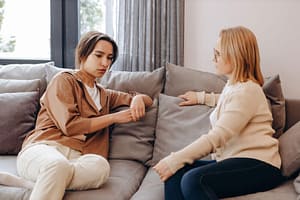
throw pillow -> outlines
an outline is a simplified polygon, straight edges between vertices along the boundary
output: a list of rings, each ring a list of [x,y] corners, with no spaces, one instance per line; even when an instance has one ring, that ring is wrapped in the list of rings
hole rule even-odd
[[[49,65],[53,65],[55,63],[51,62],[46,62],[48,63],[28,64],[16,64],[0,65],[0,78],[5,79],[14,79],[23,80],[40,79],[41,81],[41,94],[44,92],[47,86],[46,78],[46,74],[45,67]]]
[[[157,69],[152,72],[139,72],[117,71],[109,71],[104,75],[100,81],[100,84],[107,88],[125,92],[135,91],[137,92],[146,94],[153,98],[157,97],[160,92],[162,91],[164,82],[164,75],[165,71],[164,68],[161,68]]]
[[[159,103],[158,116],[156,130],[156,136],[153,153],[153,157],[150,163],[151,165],[155,165],[159,160],[168,155],[172,152],[176,151],[182,148],[191,143],[202,135],[208,133],[210,126],[209,115],[214,108],[211,108],[205,105],[183,106],[178,105],[182,100],[181,98],[177,97],[168,96],[160,93],[159,98]]]
[[[46,71],[46,77],[47,85],[57,73],[67,71],[74,71],[74,69],[64,68],[57,67],[53,65],[47,65],[45,69]]]
[[[39,91],[41,82],[40,79],[24,80],[6,79],[0,79],[0,93],[9,93],[20,92],[24,92]]]
[[[202,91],[220,93],[222,92],[222,90],[226,83],[226,78],[223,76],[219,76],[215,74],[192,69],[185,67],[178,66],[167,62],[166,69],[166,81],[164,91],[165,95],[176,96],[183,94],[188,91]]]
[[[39,107],[39,93],[35,91],[33,92],[4,93],[0,94],[0,105],[1,109],[0,116],[0,154],[8,154],[15,155],[20,151],[22,143],[27,133],[34,128],[35,122]]]
[[[292,175],[300,169],[300,145],[299,147],[300,141],[300,122],[297,122],[282,135],[279,138],[279,149],[282,161],[282,164],[281,169],[284,176],[290,176]]]
[[[145,117],[138,121],[129,123],[121,124],[115,124],[112,128],[110,136],[110,148],[109,159],[118,159],[133,160],[141,162],[145,164],[152,158],[153,147],[157,113],[157,100],[154,100],[153,105],[147,109]],[[115,110],[116,112],[129,107],[123,107]]]
[[[275,75],[275,76],[268,78],[265,79],[265,82],[263,86],[263,90],[268,100],[270,105],[273,118],[272,126],[275,131],[274,136],[274,137],[279,138],[279,136],[283,134],[283,132],[285,125],[286,118],[285,103],[285,99],[282,92],[281,83],[279,75]]]
[[[165,94],[172,96],[177,96],[184,93],[189,90],[198,91],[205,91],[210,92],[221,93],[223,88],[226,83],[226,78],[212,73],[195,70],[183,67],[168,63],[166,67],[166,81],[164,91]],[[281,83],[279,75],[276,75],[272,77],[266,78],[263,86],[263,90],[269,102],[273,118],[272,126],[275,131],[274,137],[278,138],[283,132],[285,125],[286,114],[285,111],[285,101],[281,87]]]

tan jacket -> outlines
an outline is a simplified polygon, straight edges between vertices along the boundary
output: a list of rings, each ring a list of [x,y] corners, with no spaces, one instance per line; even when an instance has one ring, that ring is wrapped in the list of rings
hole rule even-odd
[[[100,98],[102,109],[99,111],[82,82],[86,77],[80,71],[72,73],[65,72],[57,74],[49,84],[46,91],[40,100],[41,108],[37,120],[35,130],[31,131],[24,140],[23,147],[31,143],[38,141],[55,141],[85,154],[92,153],[101,155],[107,158],[109,146],[109,136],[108,127],[91,134],[90,127],[91,122],[88,118],[96,117],[108,114],[112,109],[122,105],[129,105],[132,99],[132,95],[125,93],[102,88],[98,84],[97,86],[100,91]],[[86,138],[85,140],[76,139],[81,135],[85,134]]]

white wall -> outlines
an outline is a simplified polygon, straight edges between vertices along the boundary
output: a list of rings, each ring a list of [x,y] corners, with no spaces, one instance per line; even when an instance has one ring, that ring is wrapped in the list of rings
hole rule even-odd
[[[212,62],[213,51],[220,29],[233,26],[241,25],[250,28],[256,35],[260,47],[261,65],[264,76],[279,74],[282,82],[284,96],[290,98],[300,98],[300,4],[300,0],[186,0],[185,7],[185,66],[188,67],[205,71],[215,72],[215,68]]]

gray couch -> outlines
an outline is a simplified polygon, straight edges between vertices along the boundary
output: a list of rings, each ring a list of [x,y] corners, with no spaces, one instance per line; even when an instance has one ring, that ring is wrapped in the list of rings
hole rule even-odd
[[[130,72],[110,71],[98,82],[106,87],[127,92],[133,90],[150,95],[155,100],[153,106],[147,110],[146,116],[140,121],[111,127],[111,135],[109,160],[111,167],[111,173],[108,181],[101,189],[84,191],[67,191],[64,198],[66,200],[98,199],[111,200],[164,200],[163,185],[158,176],[151,167],[159,160],[170,153],[181,148],[208,131],[209,127],[208,115],[213,109],[203,105],[198,105],[186,107],[178,107],[180,100],[177,96],[188,90],[220,92],[225,84],[225,79],[211,73],[193,70],[188,68],[167,64],[166,67],[158,69],[152,72]],[[38,102],[39,98],[43,93],[48,83],[55,74],[65,70],[56,67],[51,63],[24,65],[0,65],[0,170],[16,174],[16,157],[26,133],[33,128],[39,107]],[[284,99],[282,94],[279,76],[274,76],[266,79],[264,90],[269,100],[274,119],[273,127],[276,131],[275,137],[279,137],[281,155],[284,155],[282,170],[287,179],[283,184],[272,190],[233,198],[227,198],[227,200],[280,200],[296,199],[297,195],[293,185],[293,180],[298,171],[299,163],[297,156],[297,144],[295,139],[297,135],[300,117],[300,100]],[[28,199],[31,191],[26,189],[0,185],[0,200],[24,200]]]

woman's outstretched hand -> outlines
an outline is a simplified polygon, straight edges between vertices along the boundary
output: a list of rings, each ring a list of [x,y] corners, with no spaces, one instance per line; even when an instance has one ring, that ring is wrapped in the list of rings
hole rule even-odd
[[[166,181],[167,179],[173,175],[173,174],[168,165],[162,160],[158,162],[153,168],[159,175],[159,176],[162,181]]]
[[[183,99],[185,101],[180,102],[179,105],[182,106],[186,106],[193,105],[197,104],[198,100],[197,101],[197,96],[196,92],[192,91],[189,91],[184,94],[177,96]]]

